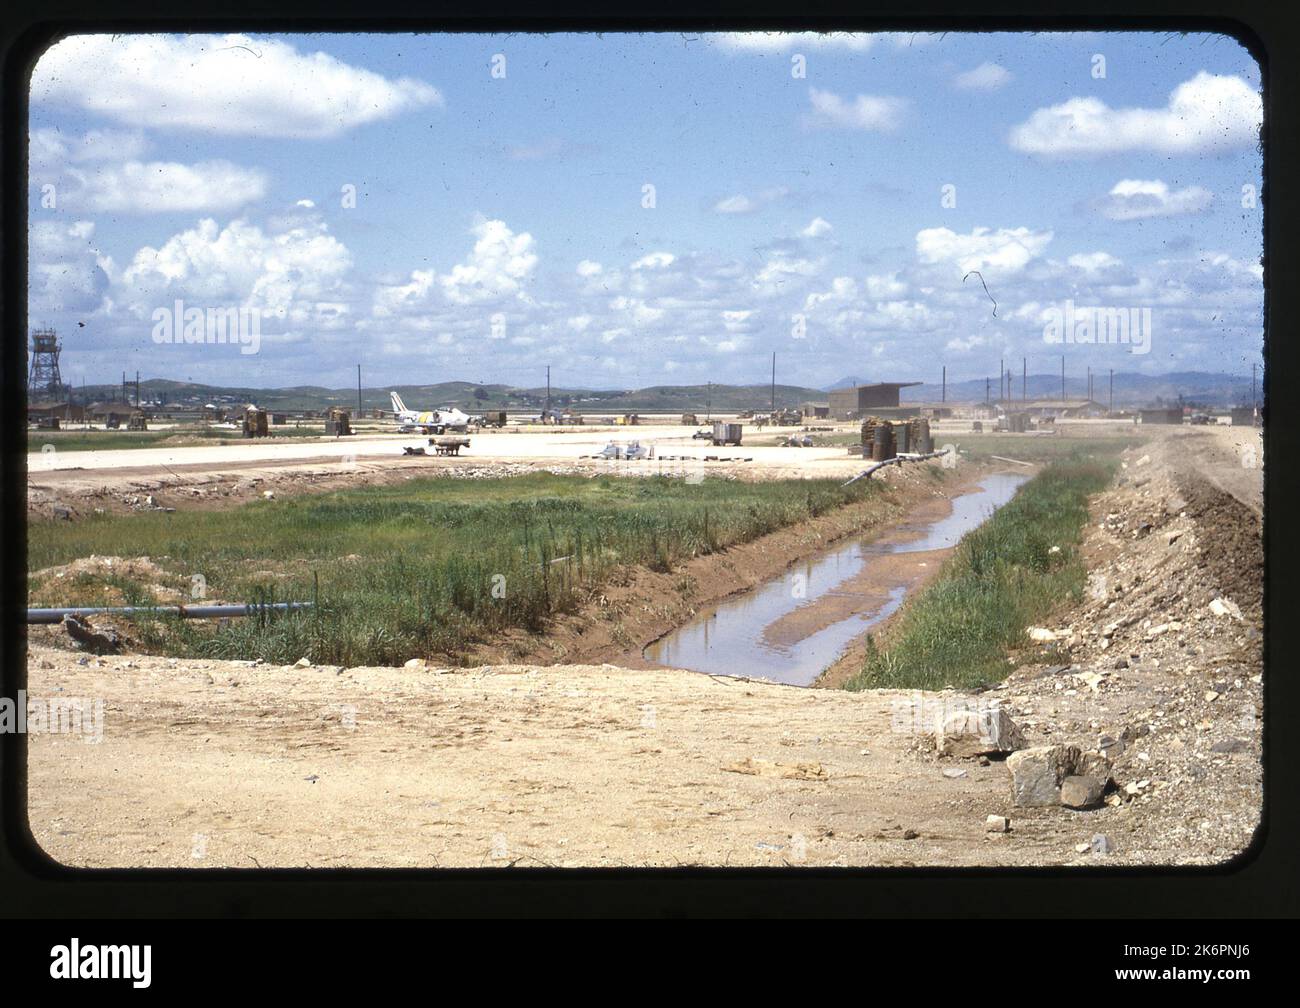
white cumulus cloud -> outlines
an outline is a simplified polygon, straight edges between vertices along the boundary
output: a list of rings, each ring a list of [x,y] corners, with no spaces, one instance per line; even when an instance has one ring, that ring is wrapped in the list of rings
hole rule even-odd
[[[90,313],[100,307],[109,288],[112,261],[99,253],[94,244],[94,222],[78,220],[67,223],[42,221],[32,224],[29,234],[29,310],[36,318],[51,312],[73,311]]]
[[[1096,97],[1075,97],[1055,106],[1039,109],[1011,131],[1010,146],[1027,153],[1060,158],[1097,156],[1142,150],[1168,154],[1198,153],[1219,148],[1247,146],[1257,142],[1262,121],[1262,97],[1239,76],[1217,76],[1203,71],[1174,89],[1165,108],[1112,108]]]
[[[320,225],[273,233],[245,220],[235,220],[224,228],[208,217],[194,227],[174,235],[159,247],[142,247],[123,271],[117,286],[121,301],[139,317],[148,318],[154,308],[176,298],[212,305],[225,303],[248,304],[292,324],[318,320],[316,302],[339,303],[339,283],[353,264],[349,250]]]
[[[653,252],[639,259],[630,265],[632,270],[664,269],[676,262],[676,258],[672,253],[662,252]]]
[[[67,173],[76,185],[69,198],[79,208],[105,213],[199,212],[232,210],[261,198],[266,193],[267,179],[262,171],[238,166],[225,161],[202,162],[190,165],[171,162],[149,162],[129,161],[121,164],[104,165],[91,170],[69,168]]]
[[[1118,221],[1174,216],[1198,213],[1208,208],[1212,200],[1211,192],[1199,186],[1191,186],[1172,191],[1164,181],[1124,179],[1117,183],[1100,203],[1100,210],[1105,217]]]
[[[850,100],[831,92],[812,87],[808,92],[812,109],[805,117],[805,122],[811,127],[834,127],[868,131],[889,131],[898,127],[907,104],[902,99],[861,94]]]
[[[202,130],[217,133],[308,139],[334,137],[363,124],[384,120],[410,110],[443,104],[439,91],[427,83],[410,78],[390,79],[322,52],[306,53],[282,40],[235,35],[74,35],[58,41],[43,54],[32,73],[31,92],[32,103],[68,107],[118,120],[135,127]]]
[[[1006,68],[994,62],[987,61],[973,69],[956,75],[953,82],[958,89],[967,90],[989,91],[999,89],[1011,81],[1012,75]]]
[[[968,234],[958,234],[947,228],[924,229],[916,235],[916,248],[919,261],[930,264],[951,262],[963,271],[991,269],[1012,273],[1020,271],[1033,259],[1038,257],[1052,240],[1053,231],[1034,231],[1025,227],[993,230],[986,227],[976,227]]]
[[[752,197],[745,194],[735,194],[717,202],[713,208],[715,212],[729,214],[746,214],[756,211],[785,198],[790,194],[787,187],[773,187],[763,190]]]

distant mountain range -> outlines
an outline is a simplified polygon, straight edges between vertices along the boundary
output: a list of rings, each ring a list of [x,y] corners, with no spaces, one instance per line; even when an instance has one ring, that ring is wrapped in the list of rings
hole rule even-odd
[[[761,410],[772,406],[773,391],[770,385],[715,385],[654,386],[637,390],[596,390],[558,387],[551,390],[551,406],[588,414],[636,412],[683,412]],[[252,403],[276,411],[322,410],[330,406],[357,407],[357,389],[309,386],[269,389],[215,386],[162,379],[140,381],[140,401],[187,407]],[[1183,401],[1190,405],[1221,407],[1251,403],[1251,378],[1218,373],[1181,372],[1153,376],[1129,373],[1114,375],[1114,404],[1117,408],[1169,404]],[[547,389],[453,381],[428,385],[400,385],[361,389],[360,399],[364,410],[390,409],[389,391],[396,391],[412,409],[425,409],[454,405],[473,413],[487,410],[540,411],[547,403]],[[776,384],[774,401],[778,407],[796,406],[807,401],[826,402],[828,390],[872,381],[852,374],[822,389]],[[1023,392],[1029,399],[1055,399],[1061,396],[1060,375],[1029,375]],[[979,379],[948,383],[945,400],[954,403],[985,401],[985,381]],[[939,383],[926,383],[901,390],[902,402],[938,404],[946,392]],[[121,385],[94,385],[72,390],[78,402],[123,398]],[[1107,375],[1094,376],[1093,398],[1104,405],[1111,401]],[[1084,398],[1087,394],[1086,381],[1080,377],[1067,377],[1066,398]],[[1020,376],[1013,376],[1011,398],[1020,398],[1022,389]],[[996,377],[989,391],[990,398],[997,399]],[[134,384],[127,388],[128,397],[134,401]],[[1262,386],[1255,392],[1262,402]]]
[[[552,387],[549,401],[554,408],[571,407],[575,412],[616,414],[628,412],[730,411],[771,408],[773,386],[696,385],[692,386],[655,386],[637,390],[596,390]],[[156,402],[179,407],[197,407],[209,403],[221,406],[251,403],[275,411],[321,410],[334,405],[355,409],[358,403],[358,389],[307,386],[273,389],[222,387],[160,379],[141,380],[139,394],[142,403]],[[396,391],[411,409],[431,409],[454,405],[471,413],[489,410],[540,411],[547,405],[547,389],[463,382],[446,382],[428,385],[398,385],[361,389],[360,400],[363,410],[391,409],[390,392]],[[818,389],[779,384],[775,386],[776,407],[793,407],[810,400],[825,401],[825,395]],[[77,399],[91,402],[123,397],[121,385],[90,385],[72,390]],[[125,394],[134,403],[136,386],[129,383]]]

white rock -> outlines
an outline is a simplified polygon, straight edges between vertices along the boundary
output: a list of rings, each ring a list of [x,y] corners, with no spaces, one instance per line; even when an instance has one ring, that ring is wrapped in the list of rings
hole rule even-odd
[[[1238,620],[1242,619],[1240,609],[1237,604],[1228,599],[1220,598],[1214,598],[1209,604],[1209,608],[1213,614],[1220,617],[1229,616]]]
[[[1021,730],[1001,706],[985,705],[961,710],[947,709],[941,712],[935,730],[936,749],[942,754],[964,758],[993,753],[1011,752],[1024,747],[1025,740]]]

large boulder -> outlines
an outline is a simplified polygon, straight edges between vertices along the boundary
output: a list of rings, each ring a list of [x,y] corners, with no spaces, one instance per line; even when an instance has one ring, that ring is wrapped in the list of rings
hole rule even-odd
[[[1076,746],[1053,745],[1033,747],[1014,752],[1007,758],[1006,764],[1011,775],[1012,800],[1017,806],[1048,807],[1059,805],[1061,784],[1068,777],[1073,776],[1082,754]]]
[[[1073,809],[1089,809],[1100,806],[1105,789],[1105,782],[1094,776],[1074,775],[1064,778],[1060,788],[1060,804]]]
[[[968,758],[991,754],[1009,753],[1024,747],[1025,741],[1020,729],[1001,706],[983,706],[943,711],[936,720],[935,739],[939,754],[963,758]]]
[[[1087,751],[1082,753],[1075,770],[1076,775],[1097,778],[1101,783],[1103,788],[1110,783],[1112,775],[1112,766],[1110,760],[1100,752],[1094,751]]]
[[[1093,808],[1099,804],[1111,780],[1111,763],[1095,750],[1085,752],[1074,746],[1055,745],[1028,748],[1012,753],[1006,761],[1011,777],[1013,801],[1019,806],[1046,807],[1061,805],[1077,809]]]

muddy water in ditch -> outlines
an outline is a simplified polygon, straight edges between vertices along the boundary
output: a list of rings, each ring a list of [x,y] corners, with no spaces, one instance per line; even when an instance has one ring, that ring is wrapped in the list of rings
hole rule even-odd
[[[855,638],[887,619],[901,606],[909,590],[925,579],[966,532],[980,525],[999,507],[1010,499],[1028,476],[1004,473],[987,476],[972,491],[954,498],[949,515],[926,525],[902,525],[883,538],[852,541],[790,567],[783,575],[729,600],[646,647],[642,656],[654,665],[692,670],[717,675],[747,676],[800,686],[810,686],[844,651]]]

